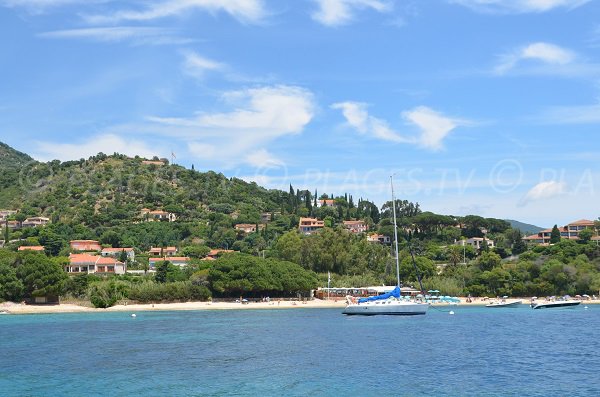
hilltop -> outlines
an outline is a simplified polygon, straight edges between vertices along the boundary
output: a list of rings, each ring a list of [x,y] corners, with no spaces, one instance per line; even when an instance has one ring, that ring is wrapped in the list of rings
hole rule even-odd
[[[522,233],[526,235],[535,234],[545,229],[541,227],[530,224],[529,224],[514,220],[506,219],[506,221],[510,224],[513,229],[517,229],[521,231]]]

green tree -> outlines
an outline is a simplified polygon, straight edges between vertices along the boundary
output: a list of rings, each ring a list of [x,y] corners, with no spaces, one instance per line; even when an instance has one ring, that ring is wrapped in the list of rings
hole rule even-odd
[[[578,233],[579,241],[584,244],[590,241],[593,236],[593,232],[591,229],[587,228],[585,228]]]
[[[60,265],[55,261],[42,254],[31,252],[24,252],[20,257],[21,264],[17,267],[16,274],[23,284],[24,288],[24,295],[27,297],[60,296],[64,289],[65,283],[68,277]]]
[[[500,266],[501,262],[501,257],[497,254],[493,252],[488,251],[482,253],[479,258],[478,261],[479,268],[483,271],[487,271],[491,270],[496,267]]]
[[[182,281],[185,277],[183,273],[179,267],[174,265],[169,261],[161,261],[156,264],[155,282],[160,283],[165,283],[169,282]]]
[[[550,244],[555,244],[561,241],[561,235],[556,223],[552,229],[550,239]]]
[[[300,264],[301,262],[301,253],[302,239],[298,232],[294,230],[288,232],[284,234],[279,238],[274,246],[274,250],[278,258],[295,263]]]
[[[24,288],[22,281],[17,278],[16,271],[14,267],[6,263],[0,262],[0,299],[5,300],[16,302],[21,300],[23,296]]]
[[[452,245],[448,247],[447,252],[447,256],[449,261],[455,266],[463,260],[463,251],[461,246],[456,245]]]

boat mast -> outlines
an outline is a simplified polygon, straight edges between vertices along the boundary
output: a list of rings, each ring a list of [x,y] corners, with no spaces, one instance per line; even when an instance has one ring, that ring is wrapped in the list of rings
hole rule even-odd
[[[397,273],[397,285],[400,289],[399,265],[398,241],[397,232],[396,214],[395,203],[394,191],[393,182],[393,175],[391,175],[390,180],[392,196],[393,219],[394,225],[395,250],[396,271]]]

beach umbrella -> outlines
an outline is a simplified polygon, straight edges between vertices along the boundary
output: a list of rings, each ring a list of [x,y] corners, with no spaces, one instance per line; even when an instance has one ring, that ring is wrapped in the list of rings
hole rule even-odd
[[[508,298],[508,296],[504,296],[501,298],[506,299]]]

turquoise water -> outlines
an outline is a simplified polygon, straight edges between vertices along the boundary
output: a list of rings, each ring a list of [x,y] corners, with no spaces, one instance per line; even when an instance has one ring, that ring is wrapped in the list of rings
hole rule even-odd
[[[426,316],[406,317],[379,316],[371,317],[346,317],[338,309],[320,309],[160,312],[138,312],[135,319],[128,313],[112,313],[0,316],[0,395],[5,396],[279,396],[284,394],[293,396],[374,395],[408,396],[600,396],[600,307],[535,310],[524,306],[516,309],[454,308],[455,315],[432,309]]]

